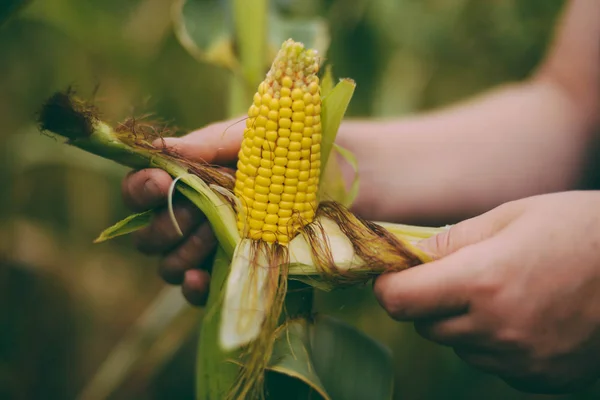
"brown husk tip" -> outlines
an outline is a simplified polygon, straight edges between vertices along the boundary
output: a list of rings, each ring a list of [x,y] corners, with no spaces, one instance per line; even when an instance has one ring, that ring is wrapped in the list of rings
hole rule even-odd
[[[88,137],[94,132],[94,124],[99,118],[99,113],[95,106],[77,98],[73,89],[69,88],[64,91],[57,92],[47,99],[40,111],[38,115],[38,123],[40,131],[45,132],[49,131],[65,137],[71,140],[75,140]]]

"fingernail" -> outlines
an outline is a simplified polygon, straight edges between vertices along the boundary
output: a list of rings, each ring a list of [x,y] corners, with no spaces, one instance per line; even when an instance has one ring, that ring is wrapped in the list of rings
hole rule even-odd
[[[161,191],[159,187],[153,179],[148,179],[144,184],[144,193],[148,201],[153,202],[158,200],[161,196]]]

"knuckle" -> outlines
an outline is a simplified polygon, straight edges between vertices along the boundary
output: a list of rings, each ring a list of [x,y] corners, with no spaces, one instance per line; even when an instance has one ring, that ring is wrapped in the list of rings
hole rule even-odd
[[[522,331],[524,330],[513,327],[505,327],[497,330],[494,336],[496,341],[497,342],[505,347],[513,349],[527,350],[529,348],[526,334]]]
[[[185,272],[185,268],[177,257],[178,256],[168,256],[162,260],[159,266],[158,272],[160,277],[166,282],[170,284],[181,284]]]

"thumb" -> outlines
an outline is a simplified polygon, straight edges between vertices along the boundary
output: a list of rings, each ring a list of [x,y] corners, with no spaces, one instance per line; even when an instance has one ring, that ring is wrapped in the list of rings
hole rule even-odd
[[[504,228],[513,220],[522,213],[524,206],[523,202],[510,202],[502,205],[486,213],[461,222],[452,226],[447,230],[431,237],[423,240],[418,243],[418,247],[434,258],[440,258],[451,254],[459,250],[464,247],[481,242],[493,236]]]
[[[243,136],[243,132],[245,127],[245,122],[241,117],[240,119],[227,121],[216,123],[190,133],[182,137],[159,139],[153,145],[165,148],[191,161],[222,165],[233,164],[237,159],[238,154]]]

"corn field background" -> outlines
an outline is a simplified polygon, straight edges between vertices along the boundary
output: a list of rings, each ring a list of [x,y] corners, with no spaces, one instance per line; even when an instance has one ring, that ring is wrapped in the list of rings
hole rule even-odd
[[[0,399],[93,399],[192,399],[196,337],[203,310],[187,307],[177,289],[163,284],[156,272],[158,260],[138,254],[127,236],[99,246],[91,243],[100,231],[128,214],[120,199],[120,181],[128,170],[61,145],[37,132],[34,115],[47,96],[72,84],[83,97],[95,99],[105,118],[112,122],[150,112],[188,131],[227,116],[228,73],[217,66],[198,62],[182,46],[174,34],[170,0],[32,0],[0,28],[0,255]],[[450,104],[498,84],[526,77],[542,58],[563,0],[279,0],[274,2],[287,17],[321,17],[327,22],[331,42],[327,56],[337,75],[355,78],[357,87],[348,115],[380,117],[399,116]],[[547,397],[519,394],[496,379],[467,368],[451,351],[420,339],[409,324],[394,323],[377,306],[369,287],[318,295],[317,309],[345,319],[388,345],[394,351],[397,399],[541,399]],[[600,389],[561,399],[600,399]],[[160,295],[162,308],[154,308]]]

